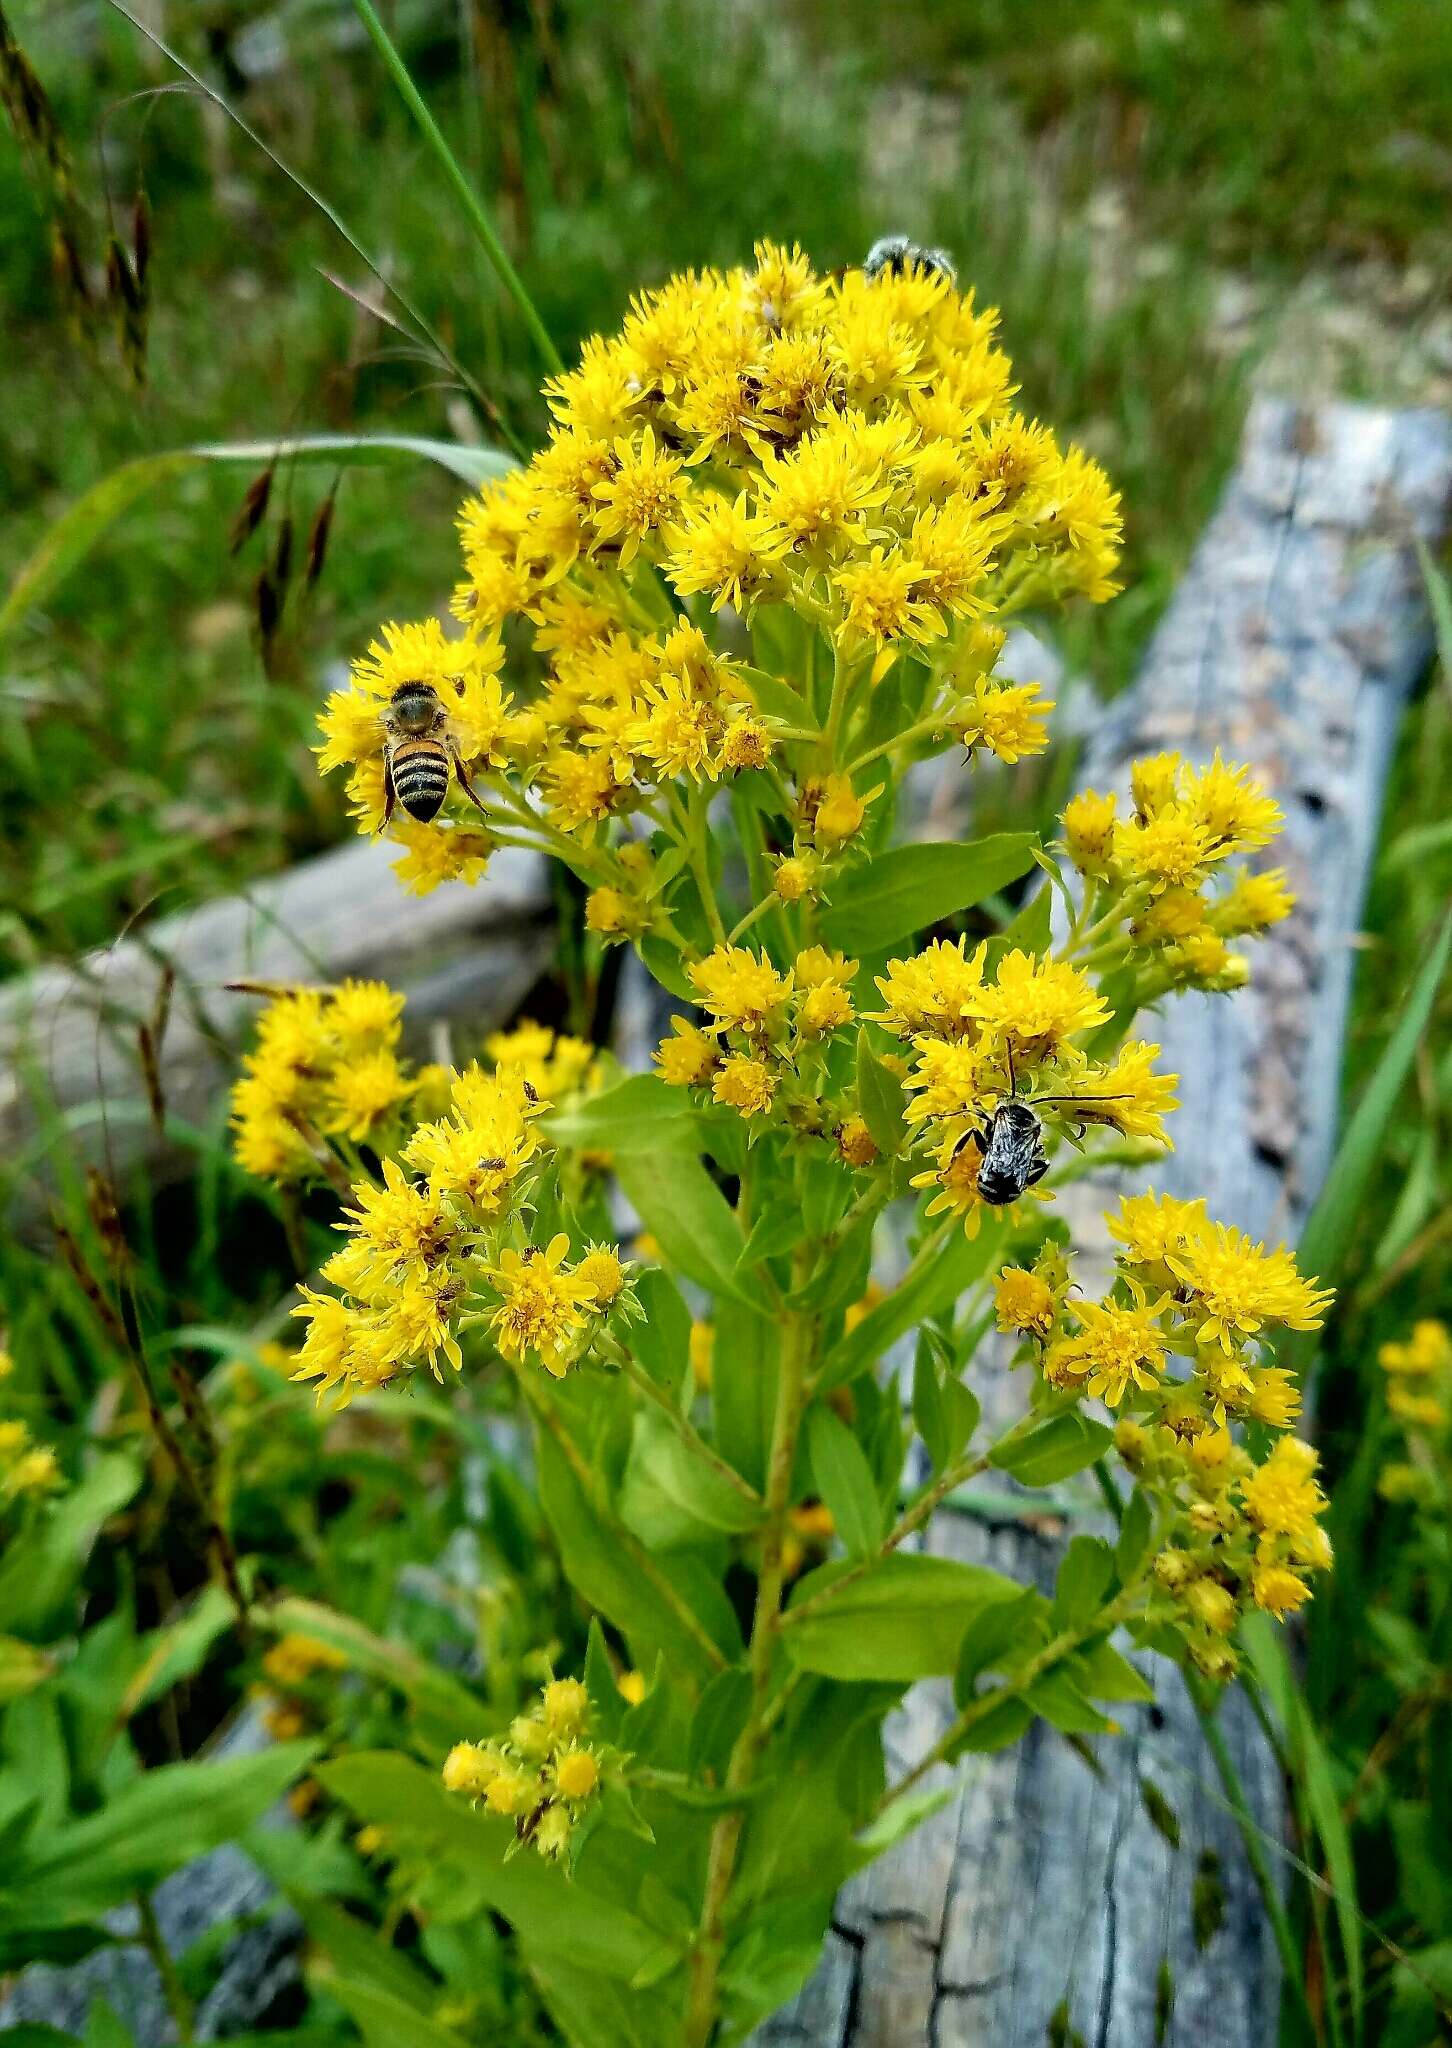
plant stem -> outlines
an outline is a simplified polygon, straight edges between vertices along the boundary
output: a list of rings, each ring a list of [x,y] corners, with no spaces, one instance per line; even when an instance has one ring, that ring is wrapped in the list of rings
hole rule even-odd
[[[693,792],[683,811],[681,822],[682,836],[689,862],[716,945],[723,946],[728,943],[726,932],[711,879],[706,838],[706,809],[709,798]]]
[[[1038,1418],[1030,1414],[1020,1419],[988,1451],[959,1459],[945,1468],[901,1516],[884,1539],[878,1552],[857,1562],[810,1599],[788,1609],[781,1618],[781,1627],[789,1628],[817,1613],[898,1547],[930,1518],[935,1509],[955,1488],[990,1469],[995,1451]]]
[[[191,2044],[194,2040],[195,2013],[193,2004],[181,1982],[159,1926],[150,1894],[141,1890],[136,1895],[141,1940],[156,1969],[166,2004],[181,2044]]]
[[[1075,1651],[1083,1642],[1114,1627],[1131,1608],[1138,1596],[1138,1578],[1123,1588],[1113,1601],[1097,1613],[1089,1624],[1057,1634],[1003,1685],[971,1698],[942,1736],[906,1776],[886,1791],[875,1809],[874,1819],[918,1784],[925,1775],[939,1763],[945,1761],[972,1727],[1007,1699],[1026,1692],[1044,1673]]]
[[[469,182],[417,88],[399,52],[369,0],[354,0],[355,8],[455,194],[469,224],[500,279],[517,306],[545,367],[556,376],[563,371],[563,362],[530,297],[501,242],[485,208]]]
[[[780,1623],[783,1586],[783,1545],[797,1442],[808,1392],[808,1369],[815,1333],[815,1319],[792,1313],[784,1332],[765,1499],[766,1513],[749,1656],[752,1691],[747,1717],[730,1757],[725,1789],[743,1793],[750,1785],[765,1736],[772,1658]],[[717,2024],[719,1971],[724,1947],[724,1911],[745,1819],[743,1808],[723,1812],[712,1831],[702,1912],[692,1956],[683,2031],[683,2048],[708,2048]],[[794,1258],[794,1289],[805,1284],[810,1253],[800,1247]]]
[[[697,1430],[677,1406],[665,1389],[658,1385],[622,1345],[607,1340],[603,1347],[638,1390],[664,1414],[682,1443],[746,1500],[759,1510],[763,1505],[762,1498],[751,1485]]]

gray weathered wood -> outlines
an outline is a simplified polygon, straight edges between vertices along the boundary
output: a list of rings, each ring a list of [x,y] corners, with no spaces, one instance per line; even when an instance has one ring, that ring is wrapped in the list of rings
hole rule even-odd
[[[74,1152],[121,1170],[141,1159],[157,1162],[167,1149],[148,1120],[136,1029],[150,1015],[166,962],[178,976],[161,1050],[161,1078],[168,1113],[186,1123],[205,1123],[233,1072],[233,1055],[257,1010],[257,998],[228,991],[231,980],[331,982],[351,975],[384,977],[409,994],[409,1031],[454,1015],[480,1030],[506,1018],[549,958],[549,883],[538,855],[502,848],[477,886],[449,882],[422,900],[408,895],[390,870],[397,848],[360,840],[314,858],[241,894],[158,920],[74,965],[45,968],[0,991],[0,1153],[10,1170],[35,1166],[33,1193],[45,1180],[47,1098],[65,1118]]]
[[[1166,747],[1251,761],[1275,789],[1288,817],[1279,856],[1301,898],[1295,915],[1254,948],[1253,989],[1233,1000],[1185,996],[1155,1024],[1168,1067],[1182,1075],[1175,1152],[1153,1179],[1175,1193],[1207,1195],[1212,1213],[1255,1233],[1295,1236],[1329,1166],[1356,929],[1398,717],[1430,650],[1430,627],[1411,540],[1443,533],[1452,481],[1452,428],[1443,416],[1343,406],[1310,411],[1262,400],[1252,411],[1238,468],[1130,694],[1106,718],[1086,764],[1085,782],[1124,786],[1132,757]],[[757,2034],[759,2044],[833,2044],[833,2048],[1043,2048],[1060,2005],[1089,2048],[1252,2048],[1276,2038],[1277,1958],[1239,1838],[1178,1675],[1152,1659],[1157,1705],[1123,1710],[1123,1735],[1096,1743],[1099,1778],[1040,1723],[1018,1749],[960,1766],[955,1797],[928,1825],[844,1890],[824,1963],[800,1997]],[[1056,1531],[939,1514],[930,1547],[1049,1585],[1061,1546]],[[1261,1828],[1278,1837],[1284,1818],[1276,1769],[1242,1699],[1231,1694],[1220,1718]],[[893,1761],[904,1768],[931,1746],[952,1713],[946,1686],[919,1686],[888,1730]],[[1192,1935],[1192,1895],[1209,1857],[1224,1895],[1223,1920],[1202,1950]],[[1180,1817],[1182,1846],[1173,1851],[1143,1810],[1139,1779],[1151,1778]],[[1163,2036],[1155,2028],[1162,1960],[1174,1981],[1175,2009]],[[1022,1400],[991,1365],[981,1388],[990,1409]],[[1090,1202],[1079,1203],[1086,1253],[1097,1247]]]

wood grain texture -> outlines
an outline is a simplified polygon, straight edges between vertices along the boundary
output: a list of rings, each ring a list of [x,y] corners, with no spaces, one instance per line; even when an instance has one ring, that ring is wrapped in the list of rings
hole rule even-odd
[[[1167,1066],[1182,1076],[1175,1151],[1153,1180],[1255,1233],[1295,1236],[1329,1166],[1357,924],[1399,715],[1431,648],[1431,629],[1412,542],[1444,533],[1452,476],[1452,427],[1442,415],[1259,402],[1250,415],[1238,468],[1130,692],[1105,718],[1085,764],[1084,782],[1125,787],[1131,758],[1169,746],[1204,760],[1216,749],[1252,763],[1276,790],[1287,816],[1278,855],[1301,899],[1295,914],[1254,949],[1253,988],[1233,1000],[1183,996],[1155,1024]],[[1090,2048],[1267,2048],[1276,2037],[1278,1963],[1236,1828],[1177,1673],[1148,1659],[1157,1702],[1120,1711],[1124,1734],[1095,1743],[1098,1777],[1043,1723],[1015,1750],[960,1765],[955,1798],[922,1829],[844,1889],[823,1965],[796,2001],[757,2033],[759,2048],[791,2043],[880,2048],[1047,2048],[1060,2014]],[[1063,1533],[940,1513],[929,1532],[930,1548],[1051,1586]],[[1282,1795],[1274,1763],[1241,1697],[1230,1695],[1220,1719],[1260,1825],[1275,1842],[1283,1831]],[[903,1769],[930,1747],[952,1713],[946,1685],[919,1686],[889,1728],[890,1764]],[[1074,1227],[1090,1257],[1104,1242],[1097,1213],[1116,1186],[1103,1180],[1075,1202]],[[988,1412],[1011,1417],[1021,1396],[993,1360],[977,1379]],[[1180,1846],[1174,1849],[1147,1816],[1140,1780],[1151,1780],[1180,1819]],[[1196,1941],[1196,1900],[1222,1903],[1215,1931]],[[1173,1987],[1173,2012],[1156,2015],[1162,1979]]]
[[[53,1103],[64,1118],[73,1152],[83,1159],[106,1157],[115,1172],[142,1160],[159,1165],[170,1151],[149,1120],[137,1044],[137,1027],[149,1017],[168,961],[178,977],[159,1059],[168,1114],[187,1124],[205,1123],[234,1074],[234,1053],[258,1009],[258,998],[228,991],[231,980],[325,982],[352,976],[385,978],[409,994],[408,1025],[414,1033],[434,1020],[459,1015],[478,1031],[507,1017],[540,971],[550,951],[548,880],[539,856],[501,848],[476,887],[450,882],[423,899],[409,896],[390,870],[397,848],[360,840],[309,860],[238,895],[158,920],[75,964],[43,969],[0,991],[0,1155],[19,1176],[19,1214],[33,1208],[45,1189]]]

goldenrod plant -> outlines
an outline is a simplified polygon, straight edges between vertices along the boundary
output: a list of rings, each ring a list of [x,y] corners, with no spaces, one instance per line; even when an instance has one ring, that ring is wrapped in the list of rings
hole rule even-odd
[[[1017,1740],[1037,1715],[1075,1734],[1111,1731],[1113,1703],[1150,1695],[1123,1642],[1229,1677],[1241,1613],[1295,1611],[1330,1560],[1314,1451],[1295,1437],[1296,1383],[1269,1359],[1278,1332],[1316,1329],[1329,1299],[1293,1260],[1153,1187],[1176,1086],[1135,1021],[1186,987],[1233,996],[1251,970],[1241,949],[1291,908],[1283,878],[1257,861],[1280,825],[1276,802],[1242,767],[1163,755],[1136,763],[1129,793],[1076,796],[1052,845],[1030,833],[895,844],[910,768],[943,753],[1013,762],[1044,749],[1051,706],[1036,682],[1000,672],[1010,618],[1115,592],[1120,506],[1100,466],[1019,413],[995,323],[940,257],[895,246],[868,267],[822,277],[799,249],[760,245],[748,267],[672,278],[546,386],[555,426],[534,458],[463,506],[456,622],[389,623],[324,710],[321,767],[344,773],[361,832],[392,836],[404,887],[477,880],[500,845],[535,848],[584,884],[590,947],[632,946],[679,1010],[649,1073],[621,1074],[608,1054],[527,1024],[458,1069],[404,1062],[399,1000],[379,985],[275,991],[235,1098],[238,1157],[279,1182],[345,1182],[339,1245],[302,1298],[294,1374],[333,1403],[503,1374],[530,1420],[545,1530],[592,1622],[582,1669],[551,1674],[536,1709],[499,1728],[462,1728],[429,1769],[387,1750],[345,1756],[319,1775],[402,1860],[425,1913],[502,1912],[569,2038],[690,2044],[739,2038],[811,1970],[841,1882],[923,1816],[929,1767]],[[1051,1599],[986,1569],[915,1551],[907,1541],[965,1481],[992,1468],[1048,1489],[1113,1454],[1130,1488],[1117,1541],[1076,1536]],[[1117,1253],[1107,1289],[1081,1285],[1054,1195],[1098,1161],[1140,1165],[1147,1183],[1108,1218]],[[899,1784],[886,1783],[881,1723],[913,1679],[953,1676],[958,1715]],[[983,1428],[975,1384],[988,1346],[1023,1364],[1021,1413],[997,1435]],[[915,1339],[909,1402],[897,1363]]]

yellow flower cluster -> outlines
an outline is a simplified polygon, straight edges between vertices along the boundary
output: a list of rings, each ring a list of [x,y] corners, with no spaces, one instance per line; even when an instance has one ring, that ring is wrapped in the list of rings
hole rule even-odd
[[[1280,832],[1280,809],[1245,767],[1225,764],[1218,753],[1208,765],[1196,768],[1172,752],[1135,761],[1131,771],[1132,811],[1122,817],[1116,795],[1087,791],[1070,800],[1063,817],[1063,849],[1085,880],[1085,911],[1097,919],[1096,934],[1120,926],[1128,956],[1155,969],[1146,997],[1176,986],[1229,991],[1245,984],[1247,961],[1227,944],[1233,939],[1259,936],[1289,915],[1295,901],[1280,870],[1257,872],[1228,866],[1236,857],[1263,849]]]
[[[510,1852],[528,1845],[548,1861],[568,1860],[577,1845],[580,1822],[596,1799],[606,1773],[619,1769],[619,1753],[590,1742],[590,1700],[582,1682],[566,1678],[547,1682],[533,1711],[514,1718],[505,1737],[480,1743],[461,1741],[450,1751],[441,1769],[444,1786],[492,1812],[515,1820],[515,1840]]]
[[[491,1174],[482,1163],[514,1143],[511,1119],[492,1104],[488,1078],[475,1065],[463,1074],[432,1064],[416,1068],[399,1054],[404,997],[381,982],[348,980],[335,987],[280,989],[258,1019],[255,1047],[243,1057],[243,1074],[231,1092],[234,1154],[245,1171],[284,1183],[316,1178],[330,1164],[330,1149],[366,1146],[381,1157],[400,1157],[450,1193],[478,1200],[487,1211]],[[557,1102],[599,1084],[596,1050],[589,1043],[526,1020],[485,1040],[485,1051],[509,1098],[521,1098],[527,1115],[531,1089],[539,1102]],[[441,1122],[418,1126],[417,1117],[452,1110]],[[497,1184],[520,1164],[510,1156]],[[493,1132],[499,1145],[481,1142]]]
[[[1315,1520],[1325,1503],[1313,1479],[1315,1453],[1285,1437],[1259,1470],[1232,1437],[1231,1424],[1250,1421],[1283,1432],[1296,1420],[1301,1398],[1292,1374],[1259,1359],[1258,1346],[1272,1326],[1301,1331],[1319,1327],[1331,1295],[1302,1277],[1285,1247],[1270,1249],[1207,1217],[1204,1203],[1148,1193],[1124,1198],[1107,1225],[1117,1244],[1115,1285],[1099,1302],[1074,1297],[1070,1266],[1056,1246],[1047,1246],[1033,1269],[1006,1267],[997,1278],[995,1299],[999,1329],[1031,1339],[1047,1383],[1122,1410],[1115,1438],[1121,1455],[1174,1521],[1195,1534],[1193,1571],[1172,1545],[1160,1578],[1215,1635],[1229,1633],[1242,1593],[1267,1611],[1283,1615],[1309,1596],[1303,1572],[1329,1563],[1329,1550]]]
[[[915,1059],[905,1078],[911,1098],[904,1115],[933,1162],[912,1184],[935,1191],[927,1213],[945,1210],[961,1215],[970,1236],[977,1230],[983,1204],[978,1178],[984,1159],[984,1134],[996,1109],[1018,1102],[1042,1125],[1074,1138],[1095,1124],[1129,1137],[1165,1144],[1164,1114],[1175,1107],[1175,1076],[1155,1072],[1156,1045],[1133,1041],[1106,1062],[1092,1057],[1081,1044],[1109,1021],[1110,1010],[1086,971],[1068,961],[1010,949],[990,970],[987,944],[970,950],[963,940],[935,942],[911,959],[892,959],[877,985],[884,1005],[873,1019],[911,1047]]]
[[[654,1055],[659,1072],[671,1086],[710,1088],[714,1099],[750,1121],[774,1109],[800,1127],[817,1127],[826,1042],[855,1021],[851,989],[859,963],[817,945],[798,953],[791,968],[778,971],[766,956],[739,946],[723,945],[689,967],[689,978],[708,1020],[704,1030],[679,1018]]]
[[[1115,1427],[1116,1449],[1127,1467],[1152,1496],[1166,1540],[1153,1561],[1155,1588],[1146,1620],[1174,1630],[1202,1674],[1218,1680],[1233,1676],[1238,1664],[1228,1639],[1242,1613],[1252,1606],[1281,1620],[1310,1598],[1309,1573],[1331,1566],[1331,1545],[1320,1523],[1328,1502],[1316,1478],[1317,1454],[1311,1446],[1292,1436],[1282,1436],[1259,1466],[1226,1428],[1214,1428],[1187,1440],[1127,1417]]]
[[[1386,1377],[1386,1404],[1402,1435],[1406,1456],[1383,1467],[1377,1485],[1385,1498],[1430,1508],[1446,1497],[1452,1472],[1452,1341],[1452,1333],[1444,1322],[1429,1318],[1418,1321],[1405,1341],[1384,1343],[1378,1350],[1378,1362]]]
[[[400,1114],[414,1098],[423,1077],[413,1074],[397,1053],[404,998],[379,981],[346,981],[335,988],[304,987],[279,991],[259,1018],[255,1048],[243,1058],[243,1073],[231,1092],[235,1156],[245,1171],[285,1183],[316,1176],[325,1140],[330,1137],[377,1146],[398,1131]]]
[[[56,1454],[51,1447],[34,1444],[27,1424],[19,1418],[0,1418],[0,1506],[24,1497],[40,1497],[62,1490],[64,1483]],[[10,1378],[14,1370],[14,1361],[8,1349],[0,1345],[0,1382]]]
[[[557,1377],[587,1345],[603,1317],[626,1291],[626,1271],[613,1247],[589,1246],[575,1265],[567,1265],[569,1239],[560,1233],[542,1250],[504,1241],[528,1221],[534,1187],[545,1156],[535,1122],[552,1103],[539,1084],[553,1082],[570,1092],[590,1073],[589,1048],[529,1025],[489,1041],[500,1062],[491,1073],[476,1063],[445,1078],[440,1117],[415,1127],[373,1177],[353,1184],[354,1205],[339,1224],[346,1240],[321,1269],[334,1294],[304,1288],[296,1314],[307,1322],[293,1374],[346,1401],[355,1391],[378,1388],[423,1364],[441,1376],[440,1358],[461,1369],[460,1331],[486,1320],[504,1357],[516,1360],[532,1352]]]
[[[1098,603],[1113,594],[1121,528],[1117,496],[1095,462],[1014,411],[1010,363],[994,343],[996,317],[927,266],[820,278],[801,251],[760,244],[751,267],[686,274],[634,300],[619,335],[587,342],[578,366],[546,387],[555,423],[533,460],[466,503],[459,521],[465,575],[455,594],[456,638],[435,621],[387,625],[323,712],[322,769],[345,769],[360,830],[384,826],[389,705],[402,684],[425,685],[437,696],[452,788],[440,819],[419,825],[397,808],[390,819],[407,885],[422,892],[453,875],[473,879],[496,843],[541,830],[574,844],[572,858],[595,886],[590,923],[604,935],[635,935],[667,880],[643,847],[632,865],[601,827],[637,812],[669,833],[681,793],[753,770],[777,775],[779,752],[797,791],[776,785],[807,855],[842,845],[863,800],[845,775],[824,788],[803,748],[816,745],[819,718],[836,741],[847,691],[911,655],[911,719],[1015,759],[1045,743],[1036,687],[992,680],[1003,636],[993,618],[1076,594]],[[832,709],[715,650],[706,633],[724,606],[752,621],[766,606],[793,611],[835,663]],[[788,868],[783,900],[804,879]]]

